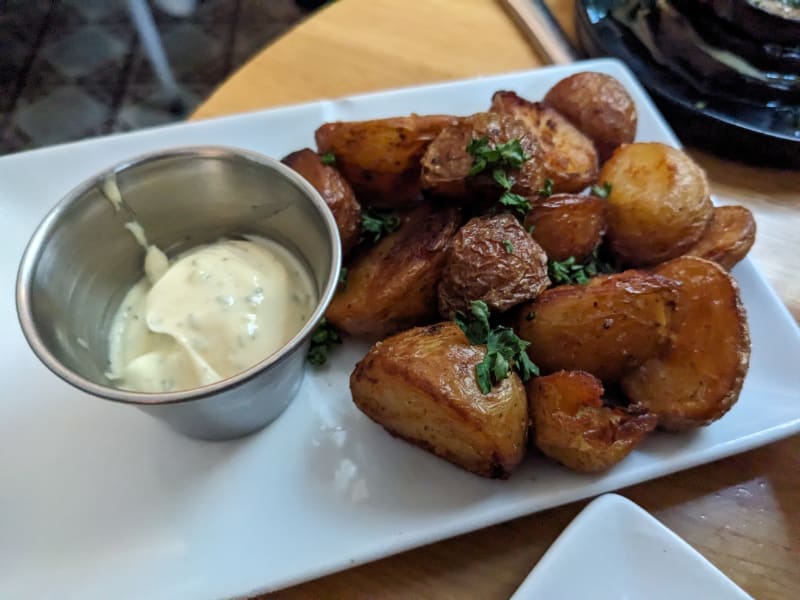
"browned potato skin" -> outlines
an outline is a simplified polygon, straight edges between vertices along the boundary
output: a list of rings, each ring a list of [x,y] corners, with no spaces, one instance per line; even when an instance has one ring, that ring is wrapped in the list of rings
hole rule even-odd
[[[639,414],[634,410],[604,407],[602,397],[604,390],[601,382],[591,374],[581,371],[560,371],[550,375],[531,379],[527,385],[530,418],[532,423],[531,432],[536,446],[545,454],[572,470],[580,472],[594,472],[607,469],[621,461],[656,427],[658,417],[648,414]]]
[[[409,116],[356,122],[339,122],[327,123],[318,128],[315,135],[320,154],[331,152],[335,155],[337,167],[353,187],[360,202],[364,204],[385,208],[394,208],[412,205],[420,199],[420,160],[428,144],[447,126],[457,122],[458,118],[445,115],[430,115],[422,116],[413,114]]]
[[[729,206],[715,207],[711,221],[705,232],[698,242],[685,253],[689,256],[694,256],[714,261],[729,271],[747,255],[755,240],[756,232],[756,224],[752,212],[744,206]]]
[[[461,222],[459,211],[454,207],[435,207],[425,203],[403,217],[399,228],[357,256],[349,268],[345,288],[336,293],[326,313],[327,319],[339,329],[350,334],[371,337],[382,337],[406,328],[432,321],[436,316],[436,287],[444,267],[447,249]]]
[[[528,416],[525,388],[519,377],[513,372],[485,395],[479,389],[475,375],[475,366],[484,359],[485,347],[470,345],[461,330],[452,321],[405,331],[375,344],[354,370],[350,379],[351,396],[359,409],[393,435],[431,452],[469,471],[485,477],[506,478],[522,459],[525,452]]]
[[[554,192],[578,192],[596,180],[598,169],[598,156],[593,142],[555,110],[541,103],[530,102],[509,91],[497,91],[492,97],[491,111],[512,116],[525,123],[539,140],[543,151],[543,165],[546,178],[552,180]]]
[[[551,196],[545,200],[535,203],[526,216],[524,223],[526,230],[533,226],[532,237],[542,248],[550,260],[563,261],[573,256],[579,261],[583,261],[599,246],[606,229],[605,202],[593,196],[582,196],[570,194],[561,194]]]
[[[547,257],[541,248],[511,214],[473,218],[458,231],[447,254],[446,265],[438,287],[439,313],[447,319],[455,311],[465,312],[472,300],[483,300],[493,312],[502,312],[520,303],[534,298],[551,284],[547,274]],[[505,241],[513,245],[513,252],[508,252]]]
[[[659,143],[636,143],[619,147],[601,170],[599,181],[611,183],[612,189],[608,202],[608,236],[612,250],[631,266],[653,265],[681,255],[699,241],[712,217],[713,207],[710,200],[708,183],[704,172],[690,157],[678,149]]]
[[[534,302],[521,306],[515,329],[518,335],[531,343],[528,349],[529,356],[545,374],[561,370],[584,370],[606,382],[615,382],[627,372],[659,353],[669,343],[670,325],[678,284],[667,277],[635,270],[630,270],[617,274],[596,276],[585,285],[565,285],[552,288],[542,293]]]
[[[520,169],[509,172],[514,178],[513,192],[525,196],[535,195],[543,185],[545,177],[542,165],[542,155],[539,143],[525,124],[509,116],[496,113],[486,112],[473,115],[443,129],[439,136],[429,145],[422,159],[421,187],[441,196],[461,200],[470,197],[499,197],[502,189],[491,179],[491,169],[472,178],[468,174],[473,164],[474,157],[466,150],[471,140],[486,137],[491,145],[518,140],[526,156],[530,157]]]
[[[545,94],[544,103],[551,106],[568,119],[580,130],[593,140],[601,160],[606,161],[619,145],[634,142],[637,125],[637,114],[635,103],[622,85],[614,78],[605,74],[594,72],[581,72],[561,80]]]
[[[291,153],[281,161],[303,176],[320,194],[332,212],[337,224],[341,240],[343,256],[347,256],[350,252],[359,242],[361,238],[361,208],[351,187],[336,168],[323,163],[315,152],[309,149],[305,149]]]
[[[628,397],[658,416],[659,427],[671,431],[681,431],[709,424],[726,413],[737,400],[749,365],[750,347],[749,332],[745,313],[735,281],[722,267],[713,262],[694,257],[681,257],[658,266],[654,272],[680,282],[673,322],[672,340],[665,352],[647,361],[621,379],[622,388]]]

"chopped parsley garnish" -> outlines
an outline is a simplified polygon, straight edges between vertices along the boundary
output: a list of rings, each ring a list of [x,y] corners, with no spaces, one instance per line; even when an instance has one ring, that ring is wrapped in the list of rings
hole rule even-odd
[[[544,180],[543,187],[538,191],[539,197],[550,197],[553,193],[553,188],[554,182],[548,178]]]
[[[598,252],[596,249],[592,254],[588,261],[582,264],[577,262],[574,256],[572,256],[563,261],[548,261],[548,274],[551,280],[555,284],[578,284],[583,285],[588,283],[589,279],[601,273],[610,273],[614,272],[612,265],[601,260],[598,256]]]
[[[307,356],[307,361],[314,366],[322,366],[327,362],[328,354],[335,345],[343,343],[337,329],[324,318],[322,318],[311,337],[311,344]]]
[[[347,283],[348,269],[345,267],[341,267],[338,278],[338,283],[337,288],[342,290],[346,289]]]
[[[596,185],[592,185],[590,191],[592,195],[601,199],[606,199],[610,196],[612,189],[612,183],[605,181],[607,182],[603,182],[602,186]]]
[[[476,380],[483,394],[487,394],[492,390],[493,386],[509,376],[512,369],[518,372],[523,381],[528,381],[531,377],[539,374],[539,369],[528,357],[526,350],[530,343],[519,338],[512,329],[502,326],[492,327],[489,321],[490,312],[485,302],[479,300],[470,302],[471,317],[457,312],[453,319],[464,332],[471,344],[487,346],[484,359],[476,367]]]
[[[400,218],[394,215],[387,214],[369,209],[362,214],[362,229],[367,233],[371,233],[373,237],[373,242],[377,242],[385,234],[391,233],[399,227],[400,223]]]
[[[529,235],[532,235],[535,229],[535,224],[532,224],[527,227],[527,231]]]
[[[531,157],[526,156],[518,138],[507,142],[490,145],[488,138],[485,136],[480,138],[473,138],[467,146],[467,150],[473,157],[473,163],[468,175],[474,176],[482,172],[489,167],[494,167],[518,169]]]
[[[491,146],[487,137],[473,138],[467,146],[467,150],[473,157],[473,163],[468,175],[473,177],[492,167],[492,179],[504,190],[499,199],[499,203],[518,212],[524,216],[530,208],[528,200],[522,196],[511,191],[515,181],[513,176],[508,173],[508,169],[519,169],[530,157],[526,155],[518,139],[511,140],[505,143],[501,143]]]
[[[513,254],[514,252],[514,247],[512,243],[508,240],[503,240],[503,245],[505,249],[508,254]]]
[[[336,158],[333,152],[327,152],[321,155],[320,154],[320,159],[323,164],[328,165],[334,165],[336,162]]]

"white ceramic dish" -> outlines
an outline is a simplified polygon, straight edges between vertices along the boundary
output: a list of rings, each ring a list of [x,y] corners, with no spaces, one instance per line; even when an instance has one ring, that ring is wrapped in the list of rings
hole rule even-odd
[[[594,600],[645,599],[650,600],[753,600],[749,596],[692,547],[636,504],[617,494],[606,494],[590,503],[560,535],[510,600],[571,600],[587,598]]]
[[[347,384],[352,365],[363,355],[366,345],[347,343],[327,368],[308,373],[299,395],[286,412],[265,431],[235,443],[205,443],[181,437],[139,411],[86,396],[51,375],[26,346],[14,314],[12,289],[17,265],[25,244],[44,213],[69,189],[98,170],[138,153],[191,144],[225,144],[252,149],[275,157],[313,143],[313,130],[325,120],[369,118],[411,113],[470,113],[487,108],[492,91],[510,88],[534,100],[565,75],[587,68],[606,72],[620,79],[636,100],[640,118],[638,139],[678,142],[630,73],[618,62],[602,60],[568,66],[327,101],[104,138],[0,158],[0,222],[4,227],[0,268],[0,337],[3,347],[0,375],[5,387],[0,410],[0,597],[165,598],[224,597],[274,589],[512,518],[647,480],[762,445],[800,431],[799,371],[800,337],[796,324],[749,260],[735,269],[749,314],[753,346],[751,366],[739,403],[719,423],[684,436],[655,435],[621,464],[605,474],[583,477],[547,462],[529,459],[508,482],[481,479],[391,437],[352,407]]]

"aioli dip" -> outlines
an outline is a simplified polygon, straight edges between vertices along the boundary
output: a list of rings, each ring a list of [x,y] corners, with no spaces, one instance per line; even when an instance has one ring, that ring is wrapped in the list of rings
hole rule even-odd
[[[294,255],[276,242],[255,236],[240,240],[224,240],[190,249],[169,263],[155,246],[147,246],[146,274],[126,295],[112,322],[109,344],[110,371],[108,375],[118,388],[142,392],[167,392],[191,389],[216,382],[250,368],[280,348],[301,329],[317,305],[316,288],[308,272]]]

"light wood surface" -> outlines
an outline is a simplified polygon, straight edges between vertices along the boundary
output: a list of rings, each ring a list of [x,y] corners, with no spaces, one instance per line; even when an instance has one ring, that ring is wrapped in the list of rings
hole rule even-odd
[[[532,68],[542,63],[498,3],[493,0],[340,0],[321,10],[253,58],[195,112],[196,119],[362,92]],[[621,491],[683,537],[750,594],[759,599],[800,598],[800,435],[770,446]],[[560,532],[586,503],[576,503],[455,538],[310,582],[274,594],[280,598],[508,598]],[[796,274],[800,243],[800,173],[748,167],[692,150],[692,154],[707,171],[716,194],[725,201],[744,204],[754,211],[758,225],[758,239],[751,254],[795,317],[800,320],[800,277]],[[571,0],[552,0],[551,6],[562,25],[573,34]]]

